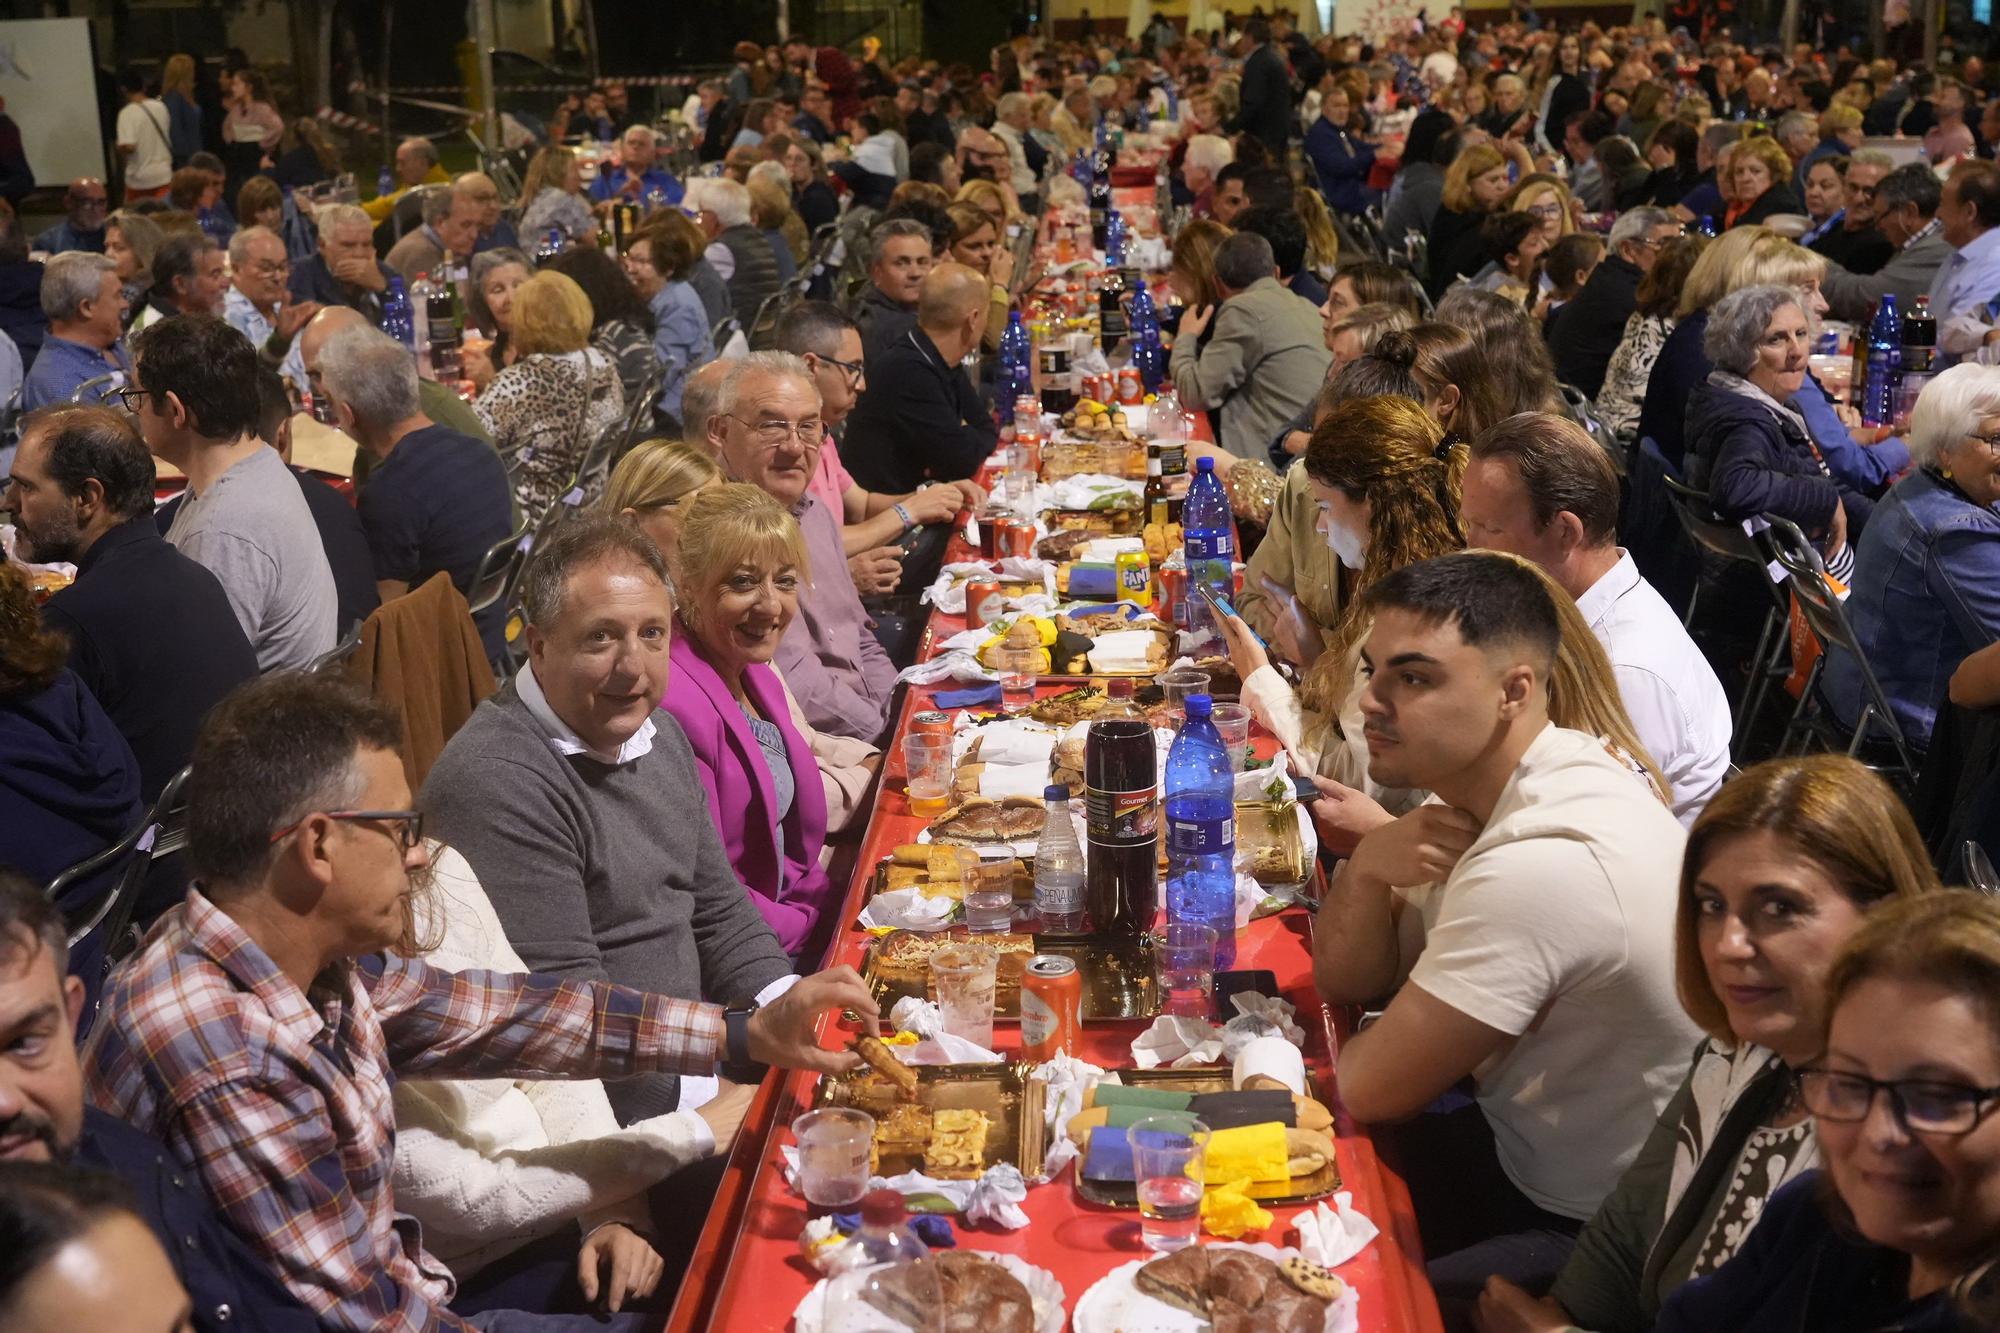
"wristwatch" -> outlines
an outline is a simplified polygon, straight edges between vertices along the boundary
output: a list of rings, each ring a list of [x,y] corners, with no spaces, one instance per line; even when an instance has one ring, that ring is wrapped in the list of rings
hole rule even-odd
[[[748,1005],[727,1007],[724,1011],[725,1029],[725,1057],[727,1063],[740,1065],[751,1063],[749,1027],[750,1018],[759,1008],[754,1002]]]

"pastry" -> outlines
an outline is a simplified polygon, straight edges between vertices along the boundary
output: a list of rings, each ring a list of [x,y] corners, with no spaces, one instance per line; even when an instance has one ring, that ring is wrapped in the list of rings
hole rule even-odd
[[[1102,688],[1084,684],[1041,699],[1030,708],[1029,716],[1038,722],[1067,727],[1087,718],[1103,707],[1106,697]]]
[[[852,1047],[870,1069],[900,1090],[905,1099],[914,1099],[919,1085],[918,1075],[912,1067],[899,1060],[886,1044],[874,1036],[861,1036]]]
[[[1207,1319],[1215,1333],[1317,1333],[1324,1326],[1326,1306],[1344,1289],[1338,1278],[1310,1264],[1299,1270],[1299,1281],[1292,1280],[1279,1265],[1246,1250],[1196,1245],[1145,1264],[1134,1277],[1137,1290],[1172,1307]],[[1308,1268],[1324,1277],[1313,1277]]]
[[[1334,1158],[1334,1142],[1323,1132],[1295,1127],[1286,1129],[1286,1147],[1288,1158],[1288,1170],[1293,1177],[1312,1175],[1325,1168]]]
[[[916,1156],[923,1154],[932,1134],[933,1115],[929,1109],[913,1104],[901,1104],[891,1110],[888,1115],[878,1121],[874,1137],[874,1144],[881,1155]]]
[[[1046,817],[1046,810],[1040,797],[1014,796],[997,801],[990,798],[974,797],[960,802],[931,821],[929,830],[934,843],[971,847],[1038,838]]]
[[[1032,1297],[1024,1285],[1006,1269],[973,1251],[951,1249],[911,1263],[894,1265],[880,1271],[869,1284],[863,1299],[910,1328],[943,1329],[950,1333],[1031,1333],[1035,1326]]]
[[[925,1172],[941,1179],[970,1179],[978,1176],[984,1165],[986,1142],[993,1121],[983,1112],[971,1108],[934,1111],[930,1138],[923,1155]]]
[[[1139,1291],[1175,1308],[1205,1317],[1209,1314],[1210,1302],[1206,1289],[1210,1266],[1208,1247],[1196,1244],[1141,1266],[1134,1279],[1135,1285]]]
[[[1306,1296],[1326,1301],[1334,1299],[1342,1290],[1342,1283],[1331,1271],[1298,1254],[1280,1263],[1280,1272],[1285,1281]]]

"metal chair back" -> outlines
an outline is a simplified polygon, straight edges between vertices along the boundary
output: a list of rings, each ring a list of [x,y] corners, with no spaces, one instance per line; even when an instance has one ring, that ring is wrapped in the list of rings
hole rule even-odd
[[[116,370],[102,375],[92,377],[80,382],[72,392],[68,402],[75,404],[97,404],[113,390],[126,387],[129,377],[125,371]]]
[[[184,767],[169,781],[139,824],[114,844],[57,874],[45,887],[45,895],[55,903],[74,885],[87,881],[117,866],[119,871],[109,888],[84,912],[80,921],[67,924],[69,947],[74,948],[95,931],[103,933],[107,967],[116,954],[116,943],[129,921],[153,860],[180,851],[185,845],[185,802],[181,796],[192,769]]]
[[[307,674],[318,676],[337,676],[343,674],[347,665],[358,651],[361,640],[361,629],[357,624],[333,648],[315,658],[306,668]]]
[[[468,607],[476,615],[502,600],[509,590],[525,558],[526,542],[533,528],[525,521],[520,529],[503,539],[484,554],[468,589]]]

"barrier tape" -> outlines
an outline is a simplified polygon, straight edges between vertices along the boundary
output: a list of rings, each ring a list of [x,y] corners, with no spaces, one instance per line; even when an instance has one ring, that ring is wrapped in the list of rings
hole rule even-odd
[[[371,89],[360,80],[350,84],[350,91],[379,97],[383,91],[395,96],[416,95],[461,94],[474,90],[466,85],[441,85],[397,86],[382,90]],[[683,74],[679,75],[607,77],[601,81],[620,83],[627,87],[663,87],[696,82],[714,76],[710,74]],[[495,85],[497,93],[528,92],[559,93],[577,92],[582,93],[598,90],[598,85],[584,81],[563,83]]]

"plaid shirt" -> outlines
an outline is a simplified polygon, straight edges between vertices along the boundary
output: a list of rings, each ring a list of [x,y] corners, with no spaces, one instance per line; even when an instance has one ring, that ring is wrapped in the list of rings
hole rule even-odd
[[[391,1182],[394,1148],[392,1077],[479,1078],[617,1077],[656,1072],[712,1074],[724,1041],[721,1009],[613,986],[489,972],[446,973],[393,955],[328,970],[304,995],[223,910],[192,889],[183,905],[162,917],[136,956],[112,977],[84,1055],[88,1096],[99,1107],[152,1133],[201,1178],[225,1219],[266,1257],[291,1290],[331,1327],[359,1330],[460,1330],[470,1327],[443,1307],[455,1289],[449,1270],[425,1252],[414,1221],[396,1216]]]

